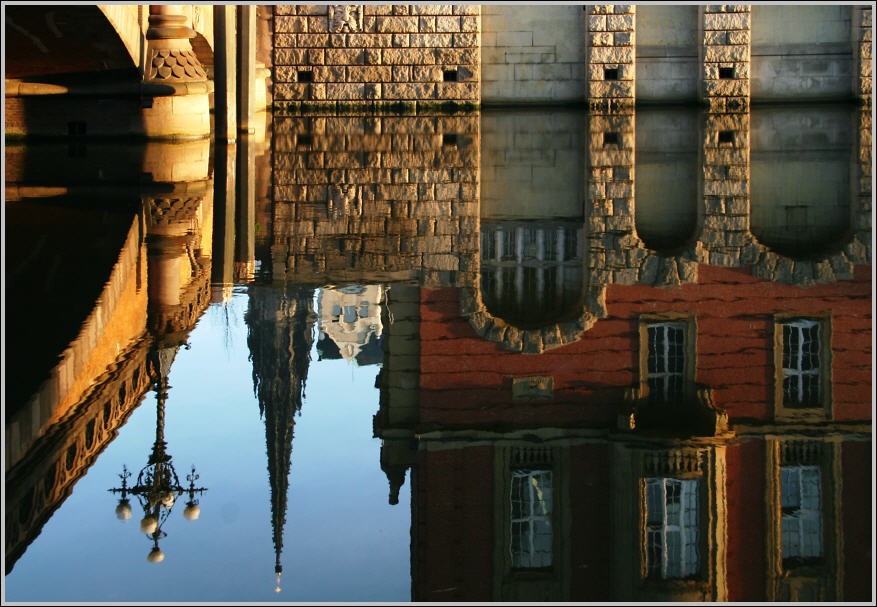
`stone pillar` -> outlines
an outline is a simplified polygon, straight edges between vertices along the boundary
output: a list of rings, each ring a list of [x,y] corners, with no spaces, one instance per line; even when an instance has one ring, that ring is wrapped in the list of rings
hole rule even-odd
[[[236,160],[236,145],[217,145],[214,160],[215,170],[214,177],[213,262],[211,279],[212,287],[211,301],[215,303],[230,301],[234,282],[235,196]]]
[[[215,42],[214,63],[215,90],[214,95],[215,119],[215,137],[217,142],[234,142],[237,136],[237,112],[236,97],[237,93],[236,40],[236,13],[234,5],[218,5],[213,7],[214,13],[214,38]]]
[[[256,129],[255,119],[256,91],[256,5],[239,5],[237,14],[238,32],[237,64],[238,70],[238,128],[241,133],[255,133]]]
[[[630,249],[638,243],[634,221],[635,116],[633,112],[612,114],[592,114],[589,123],[588,176],[585,214],[590,251],[587,256],[591,270],[590,279],[592,287],[614,284],[633,284],[637,282],[637,266],[644,253],[630,253]],[[605,302],[596,301],[588,303],[591,310],[605,312]]]
[[[254,278],[255,260],[255,137],[241,136],[237,146],[236,212],[235,263],[235,282],[246,282]]]
[[[143,100],[142,114],[145,133],[148,137],[177,139],[210,137],[209,95],[211,85],[189,42],[196,32],[187,26],[187,19],[179,6],[165,5],[150,5],[149,25],[146,33],[147,47],[142,94]]]
[[[857,181],[855,207],[852,219],[855,231],[855,237],[845,248],[845,252],[850,260],[855,263],[871,265],[872,261],[872,228],[873,208],[872,204],[873,160],[872,150],[873,132],[872,110],[868,107],[860,110],[857,114],[857,151]]]
[[[632,5],[597,5],[587,7],[587,31],[588,103],[591,108],[608,110],[633,106],[635,102],[635,15],[636,7]]]
[[[751,8],[747,5],[709,5],[701,7],[702,51],[702,64],[700,88],[702,101],[712,111],[742,111],[748,109],[750,96],[751,18]]]
[[[855,7],[853,12],[854,50],[855,57],[854,96],[862,101],[867,107],[871,107],[872,83],[872,9],[869,5],[861,7]]]
[[[753,242],[749,229],[750,196],[749,180],[750,152],[749,113],[728,113],[724,114],[707,114],[703,132],[703,228],[700,239],[709,254],[700,260],[715,266],[732,267],[757,261],[759,247]]]

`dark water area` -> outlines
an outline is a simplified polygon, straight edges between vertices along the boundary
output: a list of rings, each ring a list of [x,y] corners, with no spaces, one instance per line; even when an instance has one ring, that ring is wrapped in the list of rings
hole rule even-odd
[[[872,138],[870,111],[838,104],[756,107],[743,114],[708,114],[693,109],[655,108],[605,115],[573,110],[500,110],[454,115],[264,115],[266,127],[228,147],[202,141],[145,144],[83,140],[5,146],[4,599],[11,602],[433,602],[870,601],[873,581]]]

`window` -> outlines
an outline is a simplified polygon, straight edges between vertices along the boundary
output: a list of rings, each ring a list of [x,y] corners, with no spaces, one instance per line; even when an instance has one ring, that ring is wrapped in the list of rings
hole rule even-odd
[[[820,328],[818,321],[799,319],[782,323],[782,358],[783,404],[787,406],[812,407],[821,405],[820,374],[821,363]]]
[[[511,502],[511,563],[513,568],[543,568],[552,566],[553,546],[552,509],[552,472],[547,470],[516,469],[512,471],[510,498]]]
[[[687,578],[696,575],[699,569],[698,529],[698,479],[646,478],[646,555],[648,576],[662,579]]]
[[[685,322],[662,322],[649,324],[647,328],[648,337],[647,364],[647,381],[650,401],[657,402],[668,402],[681,397],[683,392],[683,383],[685,371]]]
[[[781,466],[781,506],[782,510],[781,529],[782,558],[784,562],[791,560],[806,560],[820,558],[822,554],[821,503],[821,477],[819,467],[813,465]]]

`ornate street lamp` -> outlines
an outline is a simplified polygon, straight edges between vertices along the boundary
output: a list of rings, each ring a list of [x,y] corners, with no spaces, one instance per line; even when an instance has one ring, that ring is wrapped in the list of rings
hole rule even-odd
[[[120,498],[115,510],[117,518],[124,521],[131,518],[132,510],[128,496],[135,495],[144,511],[144,516],[140,523],[140,530],[152,539],[153,547],[146,560],[153,563],[161,562],[165,555],[159,548],[158,541],[167,535],[161,528],[169,517],[178,497],[185,493],[189,496],[183,515],[187,520],[196,520],[200,514],[199,501],[195,496],[203,493],[207,488],[194,486],[199,477],[193,464],[191,473],[186,476],[188,487],[181,485],[164,441],[165,405],[168,392],[167,374],[177,348],[165,348],[157,353],[157,361],[160,373],[155,385],[157,404],[156,438],[147,465],[140,470],[134,486],[128,487],[128,480],[132,475],[124,465],[120,475],[121,487],[108,490],[113,493],[121,493]]]

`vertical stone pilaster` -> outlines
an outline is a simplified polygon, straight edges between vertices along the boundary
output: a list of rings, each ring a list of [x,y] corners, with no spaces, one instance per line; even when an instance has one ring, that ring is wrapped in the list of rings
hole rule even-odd
[[[750,113],[727,113],[723,114],[707,114],[703,131],[703,227],[700,238],[708,253],[700,261],[716,266],[731,267],[755,262],[760,248],[752,242],[749,226],[750,200]]]
[[[635,234],[634,207],[635,127],[635,114],[631,112],[591,115],[589,123],[588,176],[585,216],[590,250],[588,254],[592,287],[613,284],[635,284],[638,277],[636,267],[641,258],[633,260],[627,258],[628,250],[640,241]],[[594,311],[605,309],[605,302],[589,302]]]
[[[215,134],[216,140],[228,143],[237,140],[237,111],[236,98],[237,84],[236,51],[237,47],[236,34],[236,10],[234,6],[222,5],[213,7],[214,39],[216,43],[216,49],[214,53],[214,77],[215,85],[214,94]]]
[[[855,61],[854,88],[854,96],[862,101],[867,107],[871,107],[872,79],[872,7],[859,7],[854,10],[854,17],[853,32]]]
[[[872,187],[873,173],[873,157],[872,153],[873,127],[869,95],[869,107],[860,109],[857,116],[857,176],[855,208],[852,219],[854,225],[855,235],[852,242],[845,247],[845,252],[848,258],[855,263],[871,265],[873,201]]]
[[[598,5],[588,7],[586,19],[588,84],[587,98],[590,108],[609,110],[624,107],[632,107],[635,102],[635,27],[636,6],[632,5]]]
[[[750,96],[751,18],[751,8],[747,5],[709,5],[701,7],[702,50],[703,56],[700,87],[702,100],[711,111],[740,111],[748,109]]]

